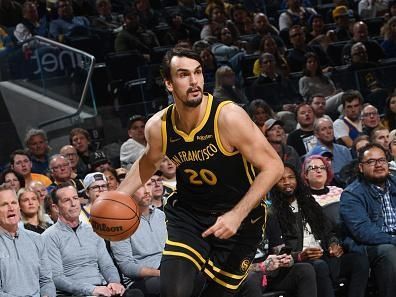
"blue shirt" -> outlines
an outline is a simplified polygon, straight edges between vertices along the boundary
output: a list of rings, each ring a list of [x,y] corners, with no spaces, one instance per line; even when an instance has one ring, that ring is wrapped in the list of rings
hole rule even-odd
[[[78,35],[77,31],[86,29],[88,33],[89,22],[87,18],[82,16],[76,16],[69,20],[59,18],[55,20],[51,21],[49,30],[50,36],[56,39],[61,35],[69,36],[73,34],[74,30],[77,36]]]

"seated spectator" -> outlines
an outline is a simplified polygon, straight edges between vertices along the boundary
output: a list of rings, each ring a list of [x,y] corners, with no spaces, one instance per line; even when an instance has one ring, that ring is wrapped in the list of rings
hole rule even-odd
[[[166,200],[176,189],[176,169],[177,169],[174,163],[166,156],[164,156],[159,169],[162,173],[163,180],[164,194],[164,199]]]
[[[134,4],[134,8],[137,12],[139,16],[139,20],[141,25],[146,28],[149,29],[153,29],[153,28],[161,23],[165,23],[162,15],[161,12],[151,7],[150,1],[148,0],[136,0],[132,3]]]
[[[230,8],[230,19],[235,25],[238,31],[238,35],[246,35],[245,29],[245,25],[244,21],[246,16],[248,16],[248,12],[245,7],[241,4],[237,3]]]
[[[152,188],[152,204],[153,206],[158,208],[161,210],[163,210],[164,205],[166,201],[164,201],[164,188],[163,183],[162,172],[158,170],[154,174],[151,178]]]
[[[69,136],[69,142],[77,151],[79,158],[79,162],[78,167],[80,167],[83,172],[89,172],[90,169],[89,164],[90,159],[90,155],[93,151],[90,146],[91,144],[91,138],[88,131],[84,129],[80,128],[75,128],[70,131]]]
[[[83,183],[85,190],[85,194],[88,199],[88,204],[84,205],[81,205],[80,217],[80,221],[90,224],[90,211],[91,207],[95,200],[99,197],[102,192],[107,192],[109,187],[107,180],[104,174],[100,172],[94,172],[86,175],[84,179]]]
[[[111,191],[116,191],[120,183],[116,170],[114,168],[110,167],[111,168],[106,168],[102,170],[100,170],[105,176],[108,183],[108,190]]]
[[[393,17],[387,21],[382,30],[382,33],[384,37],[384,41],[381,44],[382,49],[384,50],[385,58],[395,58],[396,56],[396,16]]]
[[[72,178],[72,168],[68,159],[60,154],[55,154],[50,159],[50,170],[53,182],[49,187],[50,191],[54,188],[63,183],[67,182],[74,186],[79,193],[80,193],[84,190],[84,186],[81,180],[77,178]]]
[[[180,14],[176,12],[172,14],[166,19],[168,26],[169,24],[169,28],[160,39],[162,45],[173,46],[179,42],[182,41],[191,41],[192,37],[189,30],[187,25]]]
[[[350,148],[352,145],[354,139],[359,136],[362,132],[362,123],[360,115],[361,113],[363,103],[363,99],[361,95],[358,91],[351,90],[343,93],[341,100],[342,100],[343,116],[334,122],[334,135],[337,142],[346,146]]]
[[[0,185],[0,247],[2,258],[0,279],[1,285],[0,290],[0,294],[4,296],[32,296],[36,297],[43,296],[56,296],[56,291],[52,277],[50,266],[44,244],[44,240],[40,235],[28,230],[19,227],[20,217],[20,211],[17,196],[14,190],[3,185]]]
[[[325,25],[324,20],[322,15],[318,14],[312,14],[308,20],[309,27],[309,31],[306,35],[306,41],[309,43],[321,36],[325,35],[326,33]]]
[[[125,168],[129,169],[132,165],[143,153],[145,149],[146,145],[146,141],[144,133],[146,118],[141,115],[134,115],[129,119],[128,128],[128,133],[129,139],[122,144],[120,150],[120,158],[121,166]]]
[[[389,162],[390,170],[392,170],[393,175],[396,175],[396,129],[392,131],[391,131],[389,135],[389,152],[391,157],[391,161]]]
[[[124,15],[124,20],[125,22],[123,30],[119,32],[115,40],[115,52],[130,51],[135,50],[139,52],[145,56],[146,60],[150,61],[150,56],[152,53],[152,48],[156,47],[160,45],[157,37],[154,32],[143,27],[140,22],[140,17],[137,11],[131,10]]]
[[[363,128],[363,133],[366,135],[370,136],[372,130],[381,125],[380,116],[377,108],[370,104],[365,104],[362,110],[361,115],[362,122]]]
[[[61,148],[59,152],[60,154],[68,159],[72,168],[72,175],[71,175],[73,179],[76,178],[82,179],[87,173],[87,168],[84,163],[80,161],[80,158],[75,147],[71,145],[66,145]]]
[[[290,164],[285,164],[285,168],[283,176],[271,191],[272,207],[274,217],[279,221],[280,229],[283,239],[286,245],[292,248],[292,254],[296,262],[306,262],[311,264],[316,271],[317,295],[322,297],[331,296],[335,296],[333,288],[333,281],[336,282],[341,277],[346,277],[348,281],[347,297],[357,296],[364,297],[369,274],[369,263],[366,255],[362,255],[345,251],[340,240],[334,231],[334,227],[325,215],[324,211],[298,176],[297,172]],[[312,171],[319,172],[317,165],[307,167],[308,171]]]
[[[265,94],[265,99],[274,111],[282,111],[280,110],[294,111],[296,104],[301,101],[301,97],[288,79],[283,77],[276,72],[276,61],[274,56],[269,53],[265,53],[260,56],[260,63],[261,73],[257,79],[252,83],[251,90],[251,95],[254,99]]]
[[[384,19],[387,20],[388,20],[394,16],[396,16],[396,2],[395,0],[392,0],[388,1],[388,8],[387,13],[384,14]]]
[[[48,154],[50,149],[49,149],[47,136],[44,130],[38,129],[31,129],[26,133],[24,142],[28,152],[30,155],[32,163],[32,172],[46,175],[48,172],[49,163],[48,158],[49,160]]]
[[[318,118],[314,123],[314,134],[317,139],[317,146],[310,150],[307,155],[308,156],[314,155],[318,148],[324,149],[323,147],[329,151],[332,155],[332,159],[331,164],[332,170],[338,180],[339,171],[340,172],[344,165],[352,161],[352,157],[349,149],[342,145],[334,143],[334,132],[333,123],[331,119],[325,118]]]
[[[251,101],[248,107],[248,113],[253,122],[258,126],[260,130],[264,133],[266,128],[265,123],[268,119],[275,118],[275,114],[273,110],[271,108],[264,100],[260,99],[256,99],[252,101]]]
[[[299,123],[300,127],[289,134],[287,140],[287,144],[291,146],[296,150],[300,157],[304,155],[311,149],[316,146],[317,140],[314,134],[314,121],[315,119],[312,107],[306,103],[302,103],[298,105],[295,112],[297,121]]]
[[[22,19],[22,9],[21,5],[18,1],[10,0],[2,0],[0,3],[0,25],[4,26],[5,27],[13,27],[17,25]]]
[[[200,51],[200,56],[202,60],[203,66],[203,72],[205,84],[214,84],[215,82],[215,75],[217,68],[218,68],[216,59],[213,53],[211,52],[209,47],[205,48]]]
[[[204,10],[201,5],[194,0],[177,0],[177,12],[182,18],[187,26],[194,41],[200,39],[200,33],[203,27],[200,21],[205,19],[205,15]]]
[[[44,232],[50,225],[44,218],[38,194],[31,190],[26,189],[21,191],[18,195],[19,205],[21,213],[21,220],[25,229],[35,232],[40,234]]]
[[[284,143],[285,137],[285,132],[283,128],[283,122],[275,119],[268,119],[265,123],[265,131],[264,135],[265,135],[268,141],[278,154],[283,162],[291,164],[298,170],[301,168],[301,163],[300,158],[294,148]]]
[[[90,155],[90,167],[92,172],[102,171],[111,167],[111,163],[103,151],[96,151]]]
[[[389,135],[390,133],[388,129],[381,126],[375,128],[371,131],[370,138],[370,143],[377,144],[381,146],[385,151],[387,154],[388,160],[389,158],[389,152],[390,144]]]
[[[315,119],[318,119],[322,117],[328,117],[326,114],[326,98],[321,93],[317,93],[315,94],[314,94],[309,98],[307,102],[312,108],[314,113]]]
[[[310,189],[312,195],[320,206],[324,206],[335,202],[339,202],[341,194],[344,189],[334,186],[330,185],[332,181],[333,177],[333,172],[330,163],[324,157],[317,155],[313,155],[305,159],[302,169],[303,177],[304,181]]]
[[[364,19],[373,18],[380,16],[381,16],[385,13],[388,8],[388,1],[380,0],[371,1],[369,0],[360,0],[358,4],[358,13],[360,17],[360,18]]]
[[[348,8],[349,7],[342,5],[335,7],[332,12],[332,16],[335,23],[336,28],[335,29],[336,40],[339,41],[348,41],[352,38],[352,34],[350,28],[351,19]]]
[[[25,181],[23,176],[19,173],[12,169],[7,169],[1,173],[0,178],[0,185],[4,184],[6,186],[12,189],[16,192],[17,194],[20,189],[25,187]]]
[[[396,216],[395,202],[396,184],[395,177],[389,176],[389,168],[384,149],[379,144],[368,144],[360,150],[358,159],[359,165],[360,177],[347,187],[343,192],[341,196],[340,209],[340,215],[345,227],[344,230],[345,237],[343,241],[345,248],[351,252],[358,253],[369,258],[370,265],[378,290],[378,296],[390,297],[393,296],[396,289],[396,237],[394,237]]]
[[[217,69],[216,74],[216,82],[214,91],[213,96],[222,100],[231,100],[236,103],[244,105],[249,102],[243,90],[244,89],[239,88],[235,86],[236,80],[234,71],[228,66],[222,66]]]
[[[32,163],[29,154],[22,150],[15,150],[10,156],[10,165],[13,170],[23,176],[25,180],[25,185],[28,185],[32,181],[40,181],[47,187],[52,183],[50,179],[46,176],[41,174],[33,173],[31,172],[32,168]]]
[[[95,234],[91,226],[79,221],[80,205],[76,189],[72,185],[64,184],[52,192],[52,196],[54,207],[59,211],[59,218],[57,222],[43,233],[43,237],[46,243],[46,247],[48,251],[54,282],[57,289],[65,294],[71,294],[77,296],[124,296],[125,289],[120,283],[120,278],[117,270],[109,254],[108,254],[104,240]]]
[[[368,26],[362,21],[358,21],[353,26],[353,34],[352,38],[344,47],[342,51],[342,55],[343,63],[346,64],[350,63],[352,58],[351,53],[351,47],[356,43],[360,42],[364,45],[367,50],[368,60],[369,62],[373,62],[375,63],[384,58],[384,53],[380,45],[374,40],[369,39],[368,32]]]
[[[334,100],[338,102],[342,94],[342,92],[337,91],[334,82],[327,76],[323,74],[319,60],[317,55],[313,52],[309,52],[305,54],[305,63],[303,67],[303,74],[304,76],[300,78],[299,83],[299,91],[302,96],[307,100],[313,95],[319,93],[323,94],[326,98],[326,101],[332,102]]]
[[[92,18],[92,22],[91,23],[92,27],[99,29],[106,30],[116,33],[122,30],[122,26],[124,21],[122,14],[113,13],[111,4],[109,0],[96,0],[96,10],[98,15]]]
[[[46,37],[48,34],[47,24],[39,20],[39,16],[36,5],[33,2],[27,1],[22,5],[22,15],[23,17],[21,22],[16,27],[14,31],[14,36],[19,44],[35,35]]]
[[[37,193],[39,197],[40,206],[41,205],[43,205],[46,197],[48,196],[48,192],[47,188],[42,182],[38,181],[33,181],[28,184],[26,188],[26,189],[31,190]],[[44,217],[46,216],[44,213]],[[50,221],[46,219],[48,218],[45,219],[48,221]]]
[[[279,19],[279,29],[281,30],[288,29],[295,25],[307,26],[309,17],[317,13],[313,8],[307,7],[303,7],[300,0],[287,0],[287,11],[280,14]]]
[[[264,13],[260,12],[254,15],[254,28],[256,35],[249,43],[249,46],[252,51],[259,51],[262,47],[260,46],[263,38],[266,37],[272,37],[276,43],[276,46],[283,52],[285,47],[284,43],[280,38],[278,29],[270,23],[267,17]],[[275,53],[270,52],[273,54]]]
[[[328,59],[327,56],[320,46],[314,45],[306,45],[305,35],[303,31],[301,26],[296,25],[290,28],[289,33],[290,41],[293,47],[289,52],[287,58],[288,64],[290,68],[291,72],[297,72],[302,71],[305,63],[305,54],[309,52],[313,52],[318,56],[319,64],[323,67],[327,67],[328,63]]]
[[[277,44],[272,36],[264,36],[261,40],[259,48],[259,52],[262,54],[265,53],[269,53],[273,55],[275,59],[276,63],[276,73],[286,78],[289,74],[290,70],[281,48],[278,48]],[[258,77],[262,71],[260,64],[260,59],[257,59],[254,64],[253,69],[253,74]]]
[[[382,121],[382,124],[391,131],[395,129],[396,129],[396,88],[388,98],[387,98],[385,110],[385,114]]]
[[[49,35],[56,40],[60,42],[65,42],[68,38],[81,36],[85,36],[89,35],[89,26],[90,24],[87,18],[83,16],[74,16],[73,8],[69,0],[58,0],[56,6],[57,8],[58,18],[50,22]]]
[[[159,269],[163,251],[167,237],[165,218],[165,214],[160,210],[152,206],[152,183],[150,178],[146,183],[137,190],[132,196],[138,204],[141,217],[139,226],[134,234],[130,237],[122,241],[110,243],[112,252],[121,272],[126,278],[125,282],[132,288],[139,288],[146,296],[155,297],[160,297],[160,271]]]

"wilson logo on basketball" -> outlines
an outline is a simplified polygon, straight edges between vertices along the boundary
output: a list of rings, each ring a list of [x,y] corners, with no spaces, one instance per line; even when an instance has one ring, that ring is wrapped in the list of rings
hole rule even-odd
[[[93,229],[95,229],[97,231],[112,232],[123,231],[123,230],[122,226],[118,226],[110,227],[105,224],[104,223],[100,224],[94,221],[91,222]]]

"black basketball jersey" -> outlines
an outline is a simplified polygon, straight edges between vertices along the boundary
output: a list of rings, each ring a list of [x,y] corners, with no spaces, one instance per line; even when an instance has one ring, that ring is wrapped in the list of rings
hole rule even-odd
[[[224,105],[232,103],[231,101],[222,101],[214,99],[211,94],[207,94],[208,100],[205,114],[201,123],[188,134],[177,129],[175,122],[175,116],[174,105],[169,106],[163,115],[162,124],[163,152],[174,162],[177,167],[176,175],[177,183],[175,195],[182,204],[200,211],[209,212],[218,212],[227,211],[234,207],[246,193],[254,179],[254,167],[237,151],[229,152],[222,146],[217,124],[219,114],[221,109]]]

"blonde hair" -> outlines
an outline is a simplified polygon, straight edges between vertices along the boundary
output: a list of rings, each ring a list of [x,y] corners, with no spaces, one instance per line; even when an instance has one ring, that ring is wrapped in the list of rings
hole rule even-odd
[[[39,224],[39,226],[45,228],[47,227],[46,222],[44,218],[44,214],[43,209],[40,203],[40,198],[39,194],[35,191],[31,189],[27,188],[21,188],[18,192],[18,202],[19,204],[20,200],[25,193],[34,193],[34,194],[36,197],[39,204],[37,215]],[[23,210],[20,211],[21,215],[21,220],[24,224],[28,222],[26,217],[22,211]]]
[[[383,35],[385,40],[386,40],[390,39],[391,29],[391,25],[396,22],[396,16],[394,16],[390,18],[381,29],[381,35]]]
[[[233,73],[234,75],[234,72],[230,66],[224,65],[225,66],[221,66],[216,70],[215,77],[215,88],[218,88],[223,86],[224,84],[224,75],[228,73]]]

